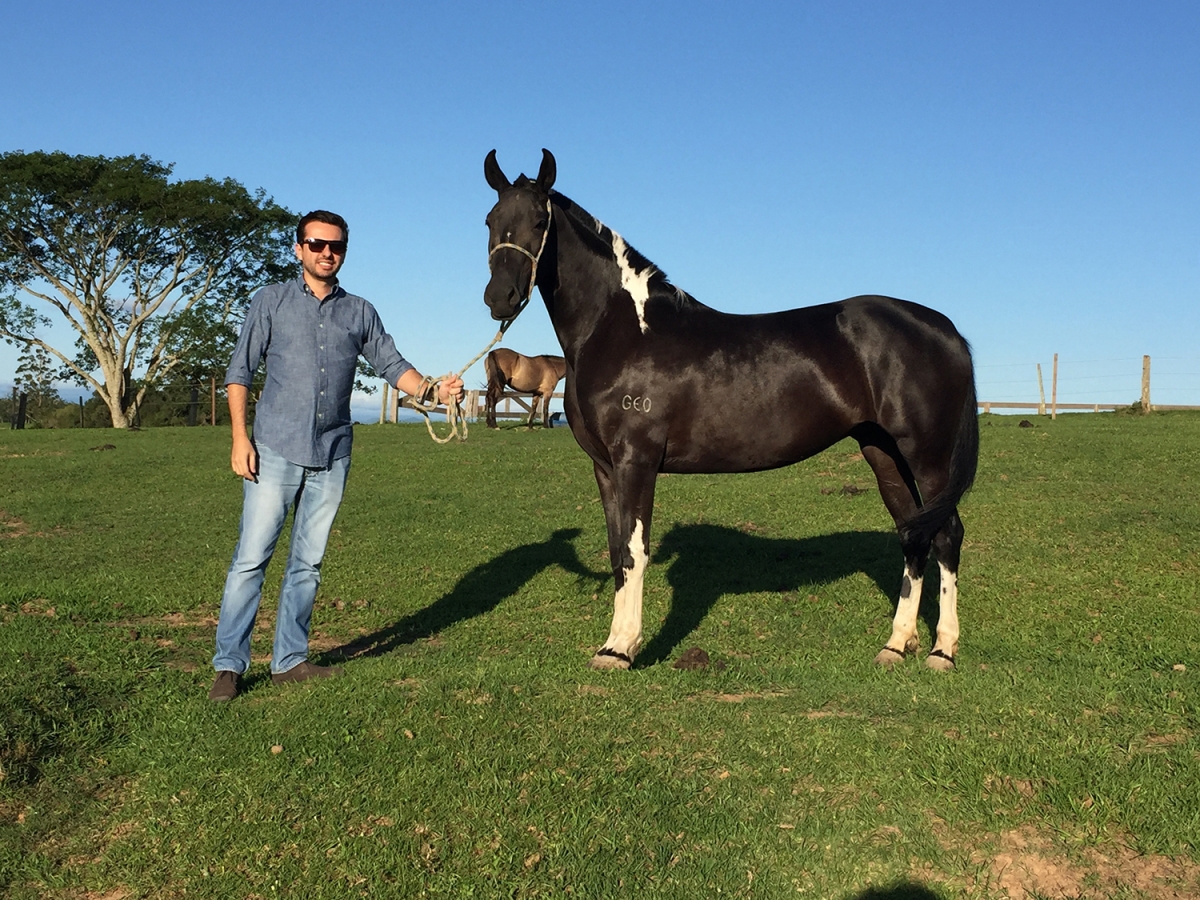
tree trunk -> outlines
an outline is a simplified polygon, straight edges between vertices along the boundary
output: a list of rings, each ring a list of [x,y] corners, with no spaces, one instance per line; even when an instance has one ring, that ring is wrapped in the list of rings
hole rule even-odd
[[[128,429],[131,425],[127,410],[120,408],[119,401],[115,403],[106,396],[104,399],[109,408],[112,421],[112,427],[115,429]]]

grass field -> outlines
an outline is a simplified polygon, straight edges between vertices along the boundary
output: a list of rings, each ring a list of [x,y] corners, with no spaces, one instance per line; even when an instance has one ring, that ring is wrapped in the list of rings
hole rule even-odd
[[[4,432],[0,447],[0,892],[14,898],[251,897],[752,897],[909,898],[1192,897],[1200,895],[1200,476],[1200,414],[1087,414],[1018,427],[1019,417],[983,417],[980,477],[961,508],[967,531],[961,581],[962,639],[956,672],[935,674],[913,659],[887,672],[871,663],[889,633],[902,556],[867,466],[846,442],[792,469],[740,476],[673,476],[660,478],[646,591],[646,645],[633,672],[593,672],[585,664],[607,634],[612,602],[604,526],[589,462],[566,431],[473,430],[467,444],[435,446],[420,425],[359,427],[349,487],[327,558],[312,634],[317,661],[344,660],[346,678],[277,688],[266,668],[281,561],[271,566],[247,694],[221,707],[207,702],[215,618],[240,514],[240,483],[229,471],[227,429]],[[709,654],[706,668],[674,667],[693,646]]]

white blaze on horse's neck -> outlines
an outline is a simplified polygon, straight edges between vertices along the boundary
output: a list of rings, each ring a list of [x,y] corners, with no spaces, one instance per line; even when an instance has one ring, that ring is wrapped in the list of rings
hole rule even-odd
[[[628,258],[628,248],[622,237],[613,231],[612,246],[621,275],[621,287],[628,292],[633,300],[641,332],[645,334],[648,330],[648,325],[645,320],[645,307],[649,294],[649,280],[654,271],[652,266],[640,272],[635,271]]]

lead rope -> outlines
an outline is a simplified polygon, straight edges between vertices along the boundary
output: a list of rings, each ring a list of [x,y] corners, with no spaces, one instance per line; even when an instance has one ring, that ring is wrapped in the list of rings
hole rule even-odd
[[[466,441],[468,434],[468,424],[458,399],[452,396],[446,404],[447,422],[451,430],[442,438],[435,433],[429,414],[438,408],[437,387],[450,376],[446,375],[435,380],[427,376],[423,380],[417,394],[412,396],[410,406],[422,415],[431,438],[437,443],[444,444],[457,437],[460,442]],[[489,269],[492,256],[499,250],[506,248],[516,250],[531,260],[532,273],[528,292],[510,318],[504,321],[493,339],[457,373],[459,378],[503,338],[504,334],[530,301],[536,281],[538,263],[544,250],[550,229],[551,203],[547,197],[547,223],[537,255],[520,246],[510,243],[499,243],[489,250]]]

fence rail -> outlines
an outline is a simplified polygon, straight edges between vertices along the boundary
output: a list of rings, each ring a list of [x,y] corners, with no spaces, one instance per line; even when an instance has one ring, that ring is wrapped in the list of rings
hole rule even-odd
[[[1139,406],[1143,412],[1187,410],[1200,411],[1198,405],[1156,404],[1151,402],[1151,356],[1142,356],[1141,395],[1139,403],[1061,403],[1057,401],[1059,374],[1059,355],[1054,353],[1049,402],[1046,398],[1041,363],[1036,364],[1039,399],[1035,401],[978,401],[978,409],[985,413],[1001,410],[1028,410],[1055,418],[1059,411],[1112,411]],[[223,389],[213,377],[206,382],[187,386],[170,385],[157,390],[140,405],[133,408],[134,423],[141,425],[143,408],[152,405],[170,407],[168,420],[161,421],[161,412],[154,417],[154,424],[199,424],[216,425],[221,421],[224,404],[217,401]],[[525,418],[532,410],[532,394],[505,391],[496,411],[497,418]],[[26,394],[13,385],[11,400],[0,399],[0,406],[6,407],[0,419],[8,418],[11,429],[24,429],[28,415]],[[384,385],[379,422],[397,422],[400,407],[412,408],[406,397],[402,398],[394,386]],[[486,390],[467,390],[463,410],[466,419],[477,420],[486,409]],[[84,400],[79,397],[79,427],[84,427]],[[564,393],[554,392],[550,398],[562,400]],[[446,408],[439,406],[436,410],[444,412]]]

